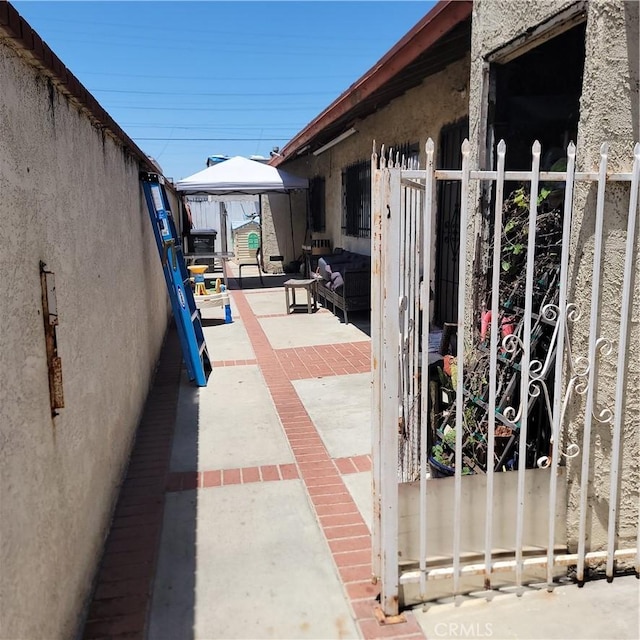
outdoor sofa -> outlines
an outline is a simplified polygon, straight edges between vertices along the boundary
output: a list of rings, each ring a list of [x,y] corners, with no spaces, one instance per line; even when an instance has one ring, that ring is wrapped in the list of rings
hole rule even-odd
[[[318,259],[316,273],[317,282],[316,290],[317,298],[326,309],[330,306],[335,314],[337,308],[343,312],[345,324],[348,324],[348,313],[357,310],[370,310],[371,297],[370,293],[371,279],[371,260],[369,256],[336,249],[332,254],[323,256]]]

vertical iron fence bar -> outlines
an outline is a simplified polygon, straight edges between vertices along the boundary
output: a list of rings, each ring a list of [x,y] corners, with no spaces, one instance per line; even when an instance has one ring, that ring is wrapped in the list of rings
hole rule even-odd
[[[414,409],[414,378],[415,362],[413,358],[413,285],[414,273],[413,264],[415,260],[415,247],[413,237],[414,231],[413,227],[414,223],[414,189],[407,189],[408,210],[407,217],[407,242],[402,250],[407,254],[406,260],[407,270],[407,286],[405,293],[407,323],[407,339],[405,345],[407,352],[408,371],[407,388],[409,392],[409,419],[407,432],[411,441],[411,480],[415,480],[415,466],[418,458],[416,449],[417,435],[413,421]]]
[[[625,261],[623,281],[620,325],[618,347],[617,382],[615,396],[613,446],[611,465],[608,535],[606,574],[609,579],[613,579],[616,525],[618,505],[618,487],[623,411],[624,388],[625,382],[625,360],[627,353],[627,344],[631,303],[633,293],[631,288],[632,278],[636,221],[638,213],[638,196],[640,169],[640,143],[636,143],[634,150],[634,160],[631,180]]]
[[[416,366],[416,360],[414,356],[415,334],[414,292],[416,275],[416,253],[417,249],[415,237],[416,188],[411,188],[409,193],[410,197],[410,242],[407,248],[410,252],[409,257],[410,272],[409,277],[409,287],[407,293],[407,308],[409,331],[408,359],[410,364],[409,376],[410,412],[411,419],[410,424],[412,460],[412,481],[416,479],[415,477],[418,460],[418,434],[416,420],[415,382]]]
[[[562,376],[564,361],[565,334],[567,318],[567,296],[569,255],[573,200],[576,147],[572,141],[567,147],[567,163],[563,223],[558,302],[558,310],[556,321],[558,323],[557,334],[552,425],[552,446],[550,466],[549,513],[547,561],[547,582],[550,589],[553,585],[554,554],[555,540],[555,522],[560,446],[563,414],[562,389]]]
[[[415,426],[418,439],[417,446],[417,455],[418,457],[416,467],[418,474],[420,473],[420,464],[421,456],[420,449],[421,437],[420,424],[419,420],[421,413],[425,410],[421,402],[420,391],[421,378],[420,365],[420,324],[421,320],[420,311],[420,280],[422,260],[422,248],[421,244],[422,232],[422,210],[423,190],[416,190],[415,225],[416,258],[414,267],[415,272],[413,298],[414,304],[414,309],[413,313],[414,321],[414,354],[415,370],[414,374],[415,378],[415,395],[418,408],[416,415],[416,424]]]
[[[525,305],[523,323],[523,344],[521,362],[520,417],[518,459],[516,537],[516,584],[519,588],[522,584],[523,556],[524,505],[527,441],[529,384],[531,352],[531,325],[533,309],[533,289],[537,218],[537,202],[539,186],[539,178],[541,146],[537,139],[532,146],[532,173],[531,177],[526,276],[525,299]]]
[[[411,402],[410,392],[411,364],[409,355],[410,333],[410,316],[408,304],[408,297],[410,277],[410,232],[411,217],[410,206],[410,189],[402,188],[403,193],[402,204],[403,204],[402,217],[404,228],[401,234],[401,244],[399,249],[402,263],[400,275],[401,279],[401,306],[402,312],[401,321],[402,341],[403,377],[404,427],[405,451],[405,457],[406,463],[404,480],[409,480],[412,459],[410,422]]]
[[[401,436],[399,444],[399,477],[400,481],[405,481],[409,458],[409,448],[406,437],[406,432],[408,412],[408,396],[407,392],[408,368],[408,361],[406,349],[407,328],[406,324],[407,320],[406,305],[400,304],[399,336],[400,354],[400,400],[402,411],[400,418],[402,422]],[[399,249],[399,299],[406,301],[406,258],[407,208],[406,204],[407,188],[401,185],[400,190],[400,207],[397,213],[397,223],[399,227],[400,244]],[[393,150],[390,150],[389,159],[390,167],[394,167],[393,156]]]
[[[600,283],[601,275],[601,262],[603,246],[604,202],[606,186],[606,175],[608,159],[608,144],[604,143],[601,147],[600,152],[601,157],[599,170],[596,206],[596,220],[594,236],[595,243],[594,248],[592,280],[592,291],[589,336],[589,348],[588,361],[589,369],[587,395],[585,410],[582,455],[580,501],[577,577],[578,582],[584,582],[584,573],[586,542],[586,524],[588,497],[588,490],[591,431],[595,398],[597,393],[596,368],[596,363],[598,344]]]
[[[460,219],[458,313],[457,322],[457,370],[456,413],[455,465],[454,486],[454,516],[453,549],[454,572],[453,579],[454,594],[458,595],[460,587],[461,516],[462,472],[463,464],[462,455],[464,374],[465,310],[466,284],[466,270],[468,201],[470,170],[470,143],[466,138],[462,145],[462,167]]]
[[[382,250],[384,255],[383,288],[383,314],[381,399],[382,403],[381,446],[381,480],[383,500],[381,514],[382,557],[381,606],[386,616],[398,615],[399,599],[398,533],[398,425],[400,401],[399,395],[400,341],[400,277],[399,268],[401,200],[401,189],[400,170],[392,168],[384,172],[384,179],[389,181],[386,211],[382,211]]]
[[[419,523],[420,535],[420,556],[419,560],[420,576],[420,592],[421,598],[426,598],[426,568],[427,546],[427,444],[429,424],[429,415],[428,411],[429,401],[428,375],[429,357],[428,353],[430,322],[430,289],[432,238],[432,226],[434,195],[434,142],[430,137],[426,144],[426,176],[423,208],[422,241],[422,280],[421,287],[422,315],[421,388],[421,415],[420,499]]]
[[[372,158],[372,235],[371,318],[371,357],[373,378],[371,403],[372,409],[372,477],[373,499],[372,542],[372,572],[374,576],[381,576],[382,539],[380,533],[381,493],[381,468],[380,447],[382,426],[381,415],[381,342],[382,320],[382,274],[384,266],[384,256],[382,252],[382,209],[387,193],[384,189],[387,183],[383,179],[383,171],[377,168],[378,157],[374,151]]]
[[[498,153],[495,201],[494,230],[494,242],[492,272],[491,306],[490,343],[489,400],[488,407],[488,442],[486,472],[485,558],[485,589],[490,589],[492,568],[493,526],[493,512],[495,435],[498,339],[500,305],[499,307],[501,260],[502,218],[506,145],[504,140],[500,140],[497,149]]]

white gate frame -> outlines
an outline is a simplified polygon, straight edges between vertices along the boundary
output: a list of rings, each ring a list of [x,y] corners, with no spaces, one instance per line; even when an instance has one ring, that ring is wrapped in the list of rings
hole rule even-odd
[[[522,585],[525,567],[546,567],[548,588],[552,587],[555,566],[576,564],[578,582],[584,581],[585,565],[606,561],[606,576],[613,579],[616,559],[635,557],[636,571],[640,571],[640,541],[631,549],[616,549],[616,535],[625,377],[624,368],[633,295],[632,287],[640,173],[640,143],[635,145],[631,172],[607,173],[608,145],[602,144],[599,172],[576,172],[575,145],[568,145],[566,172],[540,171],[540,143],[534,143],[530,171],[505,171],[506,144],[499,142],[496,171],[471,170],[469,141],[462,144],[462,170],[435,170],[435,147],[432,139],[427,140],[425,170],[403,168],[404,160],[386,161],[383,147],[379,162],[374,150],[372,163],[372,279],[373,447],[374,516],[372,536],[374,574],[381,582],[381,607],[388,617],[399,614],[401,584],[419,583],[419,594],[425,594],[427,580],[449,578],[453,581],[452,596],[461,593],[460,579],[466,575],[484,575],[486,588],[490,588],[493,572],[515,571],[517,587]],[[453,549],[450,566],[429,568],[427,485],[440,482],[427,477],[427,411],[420,410],[419,497],[420,558],[418,570],[401,571],[398,555],[399,516],[398,435],[407,395],[402,392],[402,377],[407,372],[427,371],[432,232],[437,180],[461,181],[458,336],[467,336],[469,317],[466,286],[474,257],[467,240],[471,181],[490,181],[496,184],[491,317],[497,318],[504,181],[520,181],[530,184],[530,200],[524,328],[519,343],[522,353],[521,397],[526,399],[541,392],[542,372],[553,366],[551,354],[544,363],[530,358],[537,203],[540,182],[563,182],[565,189],[562,250],[560,260],[559,302],[539,310],[556,322],[553,339],[558,347],[553,394],[551,456],[539,459],[538,466],[550,469],[548,543],[545,556],[523,557],[523,532],[525,493],[525,468],[511,473],[517,485],[516,526],[513,558],[494,560],[492,517],[486,516],[484,536],[484,562],[463,565],[461,558],[462,464],[455,465]],[[590,451],[592,418],[611,425],[613,433],[607,551],[586,552],[586,528],[589,467],[589,454],[582,457],[578,546],[577,554],[555,553],[555,509],[561,456],[573,457],[579,450],[576,444],[561,452],[562,431],[568,402],[574,392],[586,394],[583,451]],[[603,227],[606,184],[613,182],[630,182],[630,191],[617,359],[618,371],[614,411],[607,409],[596,414],[596,362],[599,353],[610,354],[613,345],[599,334],[600,263],[603,253]],[[578,312],[568,300],[569,249],[575,182],[597,182],[595,242],[588,357],[571,354],[567,328]],[[495,446],[496,380],[498,347],[510,349],[507,338],[500,344],[497,321],[490,326],[489,424],[487,459],[492,460]],[[457,360],[456,425],[462,425],[463,395],[464,339],[458,339]],[[527,413],[520,407],[510,408],[520,421],[519,460],[525,460]],[[486,475],[486,514],[492,514],[494,506],[494,469],[489,463]],[[406,189],[420,192],[423,210],[413,223],[409,218],[420,198],[407,202]],[[417,363],[417,314],[423,306],[421,364]],[[455,459],[462,460],[462,428],[456,428]],[[422,384],[420,399],[422,407],[427,407],[427,384]],[[418,268],[424,277],[418,292]],[[412,359],[409,369],[403,363]]]

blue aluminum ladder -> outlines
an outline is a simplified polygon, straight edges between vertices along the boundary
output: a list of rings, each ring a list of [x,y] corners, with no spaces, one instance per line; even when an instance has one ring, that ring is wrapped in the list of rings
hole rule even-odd
[[[165,190],[163,176],[154,173],[140,172],[140,178],[145,196],[166,282],[189,379],[199,386],[207,386],[207,376],[212,370],[199,313],[190,284],[189,275],[186,267],[181,244],[170,209]]]

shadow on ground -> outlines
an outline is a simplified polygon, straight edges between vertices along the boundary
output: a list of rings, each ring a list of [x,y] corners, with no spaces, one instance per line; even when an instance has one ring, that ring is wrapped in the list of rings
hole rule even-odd
[[[230,290],[236,290],[240,289],[249,290],[254,290],[258,291],[262,288],[270,288],[283,287],[284,283],[285,282],[294,276],[290,274],[279,274],[277,275],[263,274],[261,283],[260,277],[257,275],[238,277],[229,277],[229,284]]]
[[[201,323],[203,327],[217,326],[225,324],[225,320],[221,318],[201,318]]]

